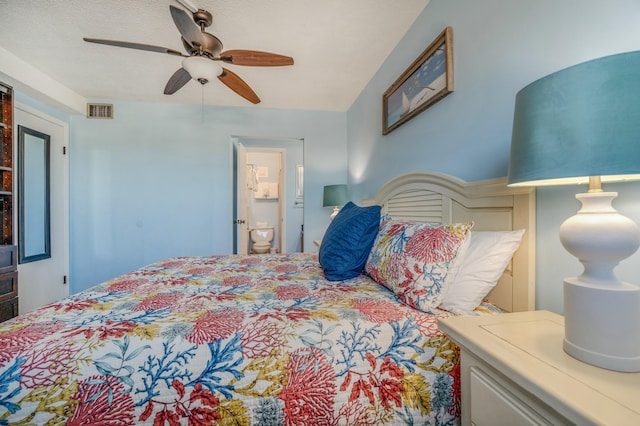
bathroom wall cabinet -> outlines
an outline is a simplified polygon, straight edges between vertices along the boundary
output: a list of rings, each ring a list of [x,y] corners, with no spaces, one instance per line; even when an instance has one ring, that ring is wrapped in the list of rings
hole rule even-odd
[[[18,284],[17,261],[17,248],[14,244],[13,211],[14,198],[13,183],[14,166],[13,149],[13,91],[10,86],[0,83],[0,227],[0,322],[18,316]]]

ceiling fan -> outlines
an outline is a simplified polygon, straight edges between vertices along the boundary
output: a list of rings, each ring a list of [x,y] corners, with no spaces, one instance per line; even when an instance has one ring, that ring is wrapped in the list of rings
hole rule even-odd
[[[196,80],[203,85],[217,77],[225,85],[242,97],[255,104],[259,103],[260,99],[249,85],[237,75],[220,64],[228,64],[246,66],[282,66],[293,65],[293,58],[286,56],[267,52],[248,50],[230,50],[222,52],[222,42],[215,36],[204,30],[214,22],[211,13],[202,9],[197,9],[184,0],[177,0],[192,12],[192,17],[183,9],[170,5],[171,16],[180,34],[183,45],[188,54],[184,54],[179,51],[159,46],[121,41],[90,38],[82,38],[87,42],[109,45],[161,53],[183,57],[182,66],[170,78],[165,86],[164,93],[170,95],[176,92],[192,79]]]

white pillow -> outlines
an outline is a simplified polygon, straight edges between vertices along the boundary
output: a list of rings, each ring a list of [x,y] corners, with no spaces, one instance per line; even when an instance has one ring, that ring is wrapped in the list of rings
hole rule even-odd
[[[514,231],[472,231],[469,238],[469,245],[457,261],[461,263],[460,269],[447,289],[440,307],[451,312],[459,314],[471,314],[496,284],[506,268],[513,255],[518,248],[525,230],[521,229]]]

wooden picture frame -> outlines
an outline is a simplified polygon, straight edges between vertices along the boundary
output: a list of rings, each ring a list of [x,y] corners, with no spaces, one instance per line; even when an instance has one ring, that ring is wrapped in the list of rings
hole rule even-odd
[[[452,41],[452,27],[447,27],[383,94],[383,101],[382,132],[384,136],[408,121],[453,91],[453,64]]]

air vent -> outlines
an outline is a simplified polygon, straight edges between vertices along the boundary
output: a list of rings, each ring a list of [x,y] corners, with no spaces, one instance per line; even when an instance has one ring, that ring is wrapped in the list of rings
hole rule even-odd
[[[101,104],[91,103],[87,105],[87,118],[104,119],[113,119],[113,104]]]

